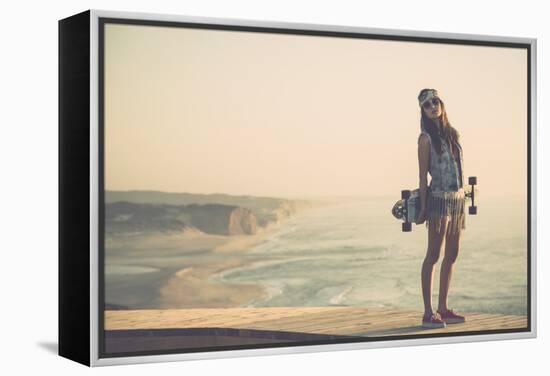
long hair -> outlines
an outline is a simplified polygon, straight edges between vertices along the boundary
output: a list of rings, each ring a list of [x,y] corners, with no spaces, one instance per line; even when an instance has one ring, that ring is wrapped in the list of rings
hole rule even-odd
[[[456,129],[452,127],[447,115],[443,101],[439,98],[441,105],[440,126],[438,127],[436,123],[426,115],[424,109],[420,107],[421,115],[421,119],[420,124],[421,130],[428,132],[434,144],[436,151],[440,155],[442,151],[442,146],[441,141],[446,141],[447,145],[451,145],[455,142],[460,145],[460,135]],[[425,91],[430,89],[424,89],[418,95],[419,99]]]

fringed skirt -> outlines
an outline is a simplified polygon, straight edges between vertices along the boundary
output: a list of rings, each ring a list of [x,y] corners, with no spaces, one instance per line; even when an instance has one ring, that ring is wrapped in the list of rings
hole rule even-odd
[[[458,190],[460,191],[442,192],[428,192],[426,219],[426,227],[428,227],[430,223],[433,223],[437,232],[440,233],[443,219],[447,219],[447,225],[450,232],[456,234],[461,230],[465,229],[465,193],[463,189]]]

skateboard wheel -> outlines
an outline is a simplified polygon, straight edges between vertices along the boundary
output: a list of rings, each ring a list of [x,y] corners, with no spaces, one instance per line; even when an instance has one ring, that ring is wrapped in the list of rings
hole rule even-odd
[[[477,183],[477,177],[473,176],[471,177],[469,177],[469,183],[467,184],[472,185],[476,185]]]
[[[410,232],[412,228],[411,223],[409,222],[406,222],[402,223],[402,231],[405,232]]]
[[[476,215],[477,213],[477,206],[470,206],[469,209],[469,214],[472,215]]]
[[[409,190],[402,190],[401,193],[402,198],[401,196],[401,198],[405,200],[409,198],[411,194],[411,191]]]

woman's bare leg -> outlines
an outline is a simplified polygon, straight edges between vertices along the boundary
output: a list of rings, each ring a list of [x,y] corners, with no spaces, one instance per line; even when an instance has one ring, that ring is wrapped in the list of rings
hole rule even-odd
[[[458,233],[453,234],[448,228],[445,241],[445,254],[441,265],[440,276],[439,298],[438,309],[441,313],[448,309],[447,300],[453,268],[458,255],[461,233],[460,225],[459,224]]]
[[[424,304],[425,315],[429,315],[433,314],[431,294],[432,295],[433,274],[435,265],[439,258],[444,240],[447,227],[447,219],[443,218],[441,221],[440,232],[436,232],[436,223],[429,223],[428,230],[428,246],[426,255],[422,265],[421,278],[422,289]]]

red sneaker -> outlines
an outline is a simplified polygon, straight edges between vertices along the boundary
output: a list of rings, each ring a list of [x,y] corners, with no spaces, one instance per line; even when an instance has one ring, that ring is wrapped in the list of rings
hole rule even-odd
[[[445,328],[447,324],[443,321],[438,313],[434,314],[428,315],[424,315],[422,321],[422,327],[425,328]]]
[[[444,313],[438,310],[437,312],[440,316],[447,324],[464,323],[465,321],[465,317],[457,314],[451,309],[447,309]]]

